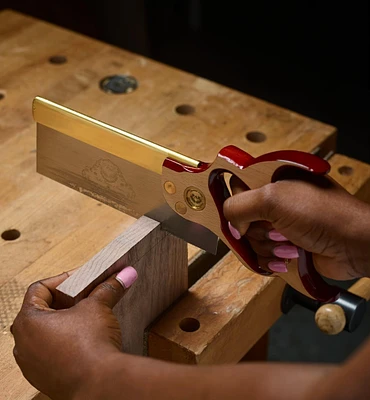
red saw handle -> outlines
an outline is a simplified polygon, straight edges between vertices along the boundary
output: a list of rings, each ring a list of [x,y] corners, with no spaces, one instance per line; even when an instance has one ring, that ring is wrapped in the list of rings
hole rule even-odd
[[[297,151],[279,151],[266,154],[256,158],[234,146],[227,146],[220,151],[215,161],[209,164],[203,163],[197,168],[190,167],[168,158],[164,162],[162,171],[164,188],[168,187],[168,182],[172,182],[170,187],[176,189],[169,192],[164,189],[164,195],[168,204],[179,214],[183,217],[206,227],[222,239],[246,267],[261,275],[273,275],[270,271],[263,270],[258,264],[257,257],[245,236],[238,240],[231,235],[227,222],[223,214],[223,203],[230,195],[224,177],[225,172],[237,176],[250,189],[254,189],[274,181],[293,178],[325,181],[324,176],[331,170],[328,162],[318,157],[308,153]],[[296,289],[304,294],[323,302],[331,302],[337,299],[342,290],[325,282],[313,266],[312,254],[300,249],[297,265],[288,267],[288,273],[275,273]]]

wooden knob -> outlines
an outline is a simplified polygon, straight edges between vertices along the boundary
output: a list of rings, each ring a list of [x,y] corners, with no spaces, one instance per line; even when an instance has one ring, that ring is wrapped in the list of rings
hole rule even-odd
[[[346,324],[346,318],[345,314],[343,310],[339,305],[333,304],[325,304],[320,307],[316,312],[315,317],[315,321],[320,330],[325,333],[331,335],[335,335],[343,331]]]

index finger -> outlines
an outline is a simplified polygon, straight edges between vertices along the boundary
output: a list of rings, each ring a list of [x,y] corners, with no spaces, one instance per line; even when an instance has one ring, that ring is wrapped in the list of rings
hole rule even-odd
[[[52,304],[56,289],[62,282],[72,275],[75,270],[73,270],[68,272],[64,272],[56,276],[48,278],[35,282],[29,286],[24,298],[22,307],[35,307],[41,309],[51,309]]]

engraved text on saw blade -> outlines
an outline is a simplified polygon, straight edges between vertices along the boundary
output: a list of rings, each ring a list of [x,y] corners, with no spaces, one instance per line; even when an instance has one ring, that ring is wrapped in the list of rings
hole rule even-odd
[[[94,191],[81,187],[78,188],[79,191],[116,208],[121,211],[128,212],[132,215],[134,215],[138,213],[130,207],[127,203],[135,204],[135,199],[136,195],[133,188],[126,180],[120,169],[109,159],[101,159],[96,161],[93,166],[86,166],[82,171],[82,177],[94,185],[108,189],[112,193],[116,195],[112,197],[117,197],[117,201],[107,198],[104,194],[99,194]]]
[[[90,181],[106,188],[114,191],[118,193],[122,196],[127,200],[132,201],[135,199],[135,193],[131,185],[127,183],[126,179],[121,171],[111,160],[107,159],[101,159],[96,162],[92,167],[86,166],[82,171],[82,176],[86,179]]]

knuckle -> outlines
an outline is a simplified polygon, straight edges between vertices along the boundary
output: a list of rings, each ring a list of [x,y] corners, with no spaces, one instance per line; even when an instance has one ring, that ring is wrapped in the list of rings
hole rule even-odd
[[[112,292],[115,294],[119,294],[119,292],[118,288],[114,286],[111,282],[106,281],[101,284],[101,288],[103,291]]]
[[[122,345],[122,336],[118,325],[118,329],[115,329],[114,332],[111,333],[110,339],[113,345],[118,348],[121,349]]]
[[[42,285],[41,281],[36,281],[29,285],[28,290],[27,288],[27,292],[33,292],[40,288]]]
[[[15,340],[21,336],[35,328],[37,329],[39,328],[38,324],[37,319],[34,318],[34,313],[22,310],[21,310],[15,319],[11,327],[11,332]]]
[[[276,183],[270,183],[265,185],[261,188],[259,192],[260,198],[260,202],[263,206],[261,209],[261,216],[263,219],[270,220],[273,215],[276,208],[279,202],[279,188]]]
[[[19,349],[19,346],[15,345],[13,348],[12,353],[15,361],[21,369],[23,369],[25,360],[24,353],[23,351]]]
[[[17,336],[18,333],[21,333],[25,331],[29,322],[29,316],[27,312],[23,310],[21,310],[16,317],[10,329],[11,332],[13,336]]]
[[[234,201],[235,200],[233,196],[232,196],[225,201],[223,205],[223,211],[226,219],[230,220],[233,217]]]
[[[238,195],[236,195],[232,196],[224,202],[224,210],[223,208],[225,218],[229,221],[235,224],[237,223],[241,215],[242,214],[240,209],[242,193]]]
[[[93,297],[87,297],[78,302],[73,308],[73,311],[77,313],[81,312],[82,313],[86,315],[90,313],[95,314],[93,313],[98,313],[99,307],[99,306]]]
[[[19,313],[18,315],[13,322],[13,323],[10,328],[10,330],[13,335],[18,331],[19,327],[20,323],[21,325]]]
[[[235,200],[235,196],[233,196],[227,200],[224,204],[224,215],[225,219],[231,223],[233,227],[239,230],[241,229],[242,221],[240,217],[240,213],[238,211],[237,200]]]
[[[13,349],[13,355],[16,360],[19,356],[19,352],[16,346],[14,346]]]
[[[272,201],[276,194],[276,187],[275,183],[271,183],[264,185],[260,190],[261,200],[265,203]]]

